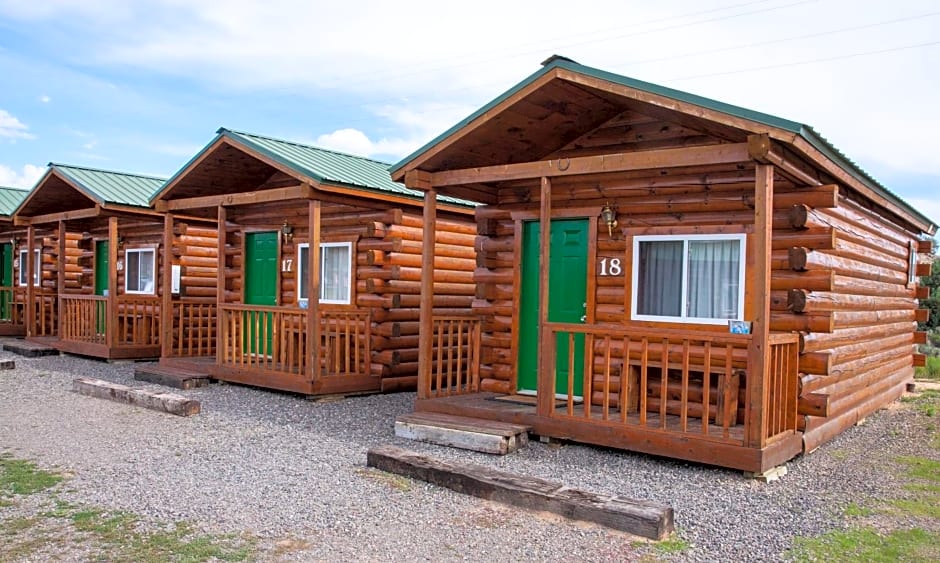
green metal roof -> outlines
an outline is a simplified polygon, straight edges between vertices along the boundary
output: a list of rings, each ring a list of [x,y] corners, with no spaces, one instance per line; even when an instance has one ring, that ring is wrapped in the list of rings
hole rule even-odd
[[[224,128],[220,128],[215,139],[164,185],[169,185],[214,145],[219,138],[225,137],[273,160],[303,176],[310,178],[321,184],[330,184],[373,192],[397,195],[423,200],[424,193],[407,188],[402,184],[391,180],[388,163],[299,143]],[[475,203],[448,197],[439,197],[438,201],[466,207],[474,207]]]
[[[0,187],[0,216],[11,216],[23,200],[24,200],[30,191],[27,190],[9,187]]]
[[[681,101],[790,132],[800,136],[862,183],[936,229],[935,223],[880,183],[811,127],[805,124],[666,87],[583,65],[561,56],[553,56],[537,71],[437,137],[391,167],[389,172],[394,175],[409,162],[457,132],[516,93],[555,69],[560,68],[616,84]]]
[[[150,196],[163,185],[166,180],[162,178],[53,163],[49,163],[50,170],[57,172],[80,188],[90,197],[100,203],[120,204],[141,207],[150,207],[149,200]]]

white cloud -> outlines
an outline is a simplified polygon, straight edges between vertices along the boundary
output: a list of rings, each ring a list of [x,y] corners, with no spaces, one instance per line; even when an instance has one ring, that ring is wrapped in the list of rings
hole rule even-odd
[[[32,188],[39,179],[46,171],[46,167],[29,164],[24,165],[20,172],[6,165],[0,164],[0,185],[9,187]]]
[[[40,98],[40,102],[47,104],[51,102],[52,98],[48,95],[42,95]]]
[[[17,139],[34,139],[36,136],[28,132],[28,127],[17,118],[5,110],[0,109],[0,138]]]

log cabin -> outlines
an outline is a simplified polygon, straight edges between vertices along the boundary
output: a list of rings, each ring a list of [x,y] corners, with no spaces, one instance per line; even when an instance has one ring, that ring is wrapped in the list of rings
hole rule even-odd
[[[422,247],[435,246],[436,298],[428,305],[438,315],[465,320],[474,297],[473,272],[475,267],[473,205],[455,198],[441,198],[436,230],[429,234],[421,228],[423,195],[389,179],[388,164],[293,142],[221,128],[214,139],[155,194],[152,204],[172,221],[177,212],[218,219],[218,294],[211,334],[182,329],[173,349],[165,348],[161,363],[195,370],[201,359],[211,378],[308,395],[372,393],[414,388],[417,380]],[[206,339],[215,342],[207,349],[190,343],[191,338]],[[183,281],[189,277],[190,267],[184,264]]]
[[[9,187],[0,187],[0,336],[25,336],[26,325],[23,313],[25,305],[26,284],[19,285],[14,277],[15,252],[21,239],[25,239],[26,230],[13,224],[13,213],[27,195],[27,190]]]
[[[46,172],[13,214],[15,224],[26,228],[16,267],[20,281],[26,286],[26,339],[67,352],[110,360],[156,358],[160,355],[161,300],[168,297],[161,273],[163,269],[161,246],[179,247],[179,240],[164,237],[164,218],[149,207],[149,197],[166,181],[160,178],[54,163],[50,163]],[[30,248],[33,252],[34,260],[26,259]],[[200,221],[214,227],[214,221]]]
[[[919,277],[930,269],[917,258],[928,251],[937,225],[872,178],[809,126],[582,65],[556,55],[527,78],[391,168],[392,178],[425,193],[425,233],[435,232],[436,203],[442,195],[478,202],[476,296],[472,307],[481,339],[454,338],[460,331],[432,311],[437,285],[434,246],[424,247],[417,410],[529,425],[536,434],[762,473],[816,447],[899,397],[922,359],[914,346],[926,336],[916,330]]]

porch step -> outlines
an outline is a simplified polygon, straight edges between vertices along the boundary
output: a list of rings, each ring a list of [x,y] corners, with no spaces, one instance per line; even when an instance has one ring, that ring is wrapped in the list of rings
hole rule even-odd
[[[2,345],[3,350],[15,353],[22,356],[30,358],[34,358],[46,356],[53,356],[60,355],[59,350],[50,346],[46,345],[19,339],[13,340],[5,340]]]
[[[500,455],[505,455],[526,446],[528,442],[528,433],[531,428],[527,426],[475,418],[457,416],[428,412],[417,412],[398,416],[395,423],[395,434],[399,437],[441,445]]]
[[[209,374],[205,374],[159,364],[151,364],[136,367],[134,373],[134,380],[147,382],[185,390],[201,387],[208,386],[210,382]]]

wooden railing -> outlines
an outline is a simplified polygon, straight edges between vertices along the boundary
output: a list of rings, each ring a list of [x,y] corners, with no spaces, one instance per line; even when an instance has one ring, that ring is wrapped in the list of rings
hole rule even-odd
[[[173,303],[172,328],[173,339],[172,348],[172,354],[176,357],[212,357],[216,354],[217,315],[216,302],[184,302],[180,301]]]
[[[0,286],[0,322],[20,326],[25,324],[25,319],[23,314],[23,310],[25,301],[25,287],[7,286]]]
[[[117,321],[116,346],[160,346],[160,300],[158,296],[128,295],[118,295],[116,302],[117,311],[116,315]]]
[[[764,397],[765,404],[764,411],[769,413],[763,439],[769,440],[788,431],[796,429],[799,387],[798,383],[799,338],[797,334],[779,333],[771,333],[769,341],[769,369]]]
[[[480,375],[479,371],[481,342],[481,322],[479,318],[466,316],[433,316],[433,326],[432,373],[427,385],[424,396],[430,398],[471,393],[480,391]]]
[[[708,333],[661,329],[650,330],[579,324],[547,323],[543,333],[543,340],[549,349],[551,375],[539,379],[539,396],[547,391],[560,399],[549,403],[548,416],[612,425],[625,425],[658,431],[690,434],[745,446],[750,435],[748,405],[752,400],[750,393],[762,393],[762,416],[766,417],[764,440],[796,429],[797,371],[795,335],[774,335],[770,343],[770,368],[761,385],[748,385],[748,354],[752,339],[750,335]],[[546,381],[552,381],[556,389],[544,390]]]
[[[105,344],[109,342],[108,331],[107,297],[90,295],[59,295],[60,302],[61,322],[59,333],[59,338],[66,341],[100,344]]]
[[[58,307],[58,293],[54,290],[49,290],[45,288],[36,288],[34,291],[34,298],[36,302],[36,322],[32,336],[55,336],[57,332],[59,308]]]
[[[312,352],[308,350],[307,325],[307,310],[298,308],[268,307],[241,305],[221,305],[219,309],[219,359],[222,365],[235,368],[307,377],[312,377],[311,362]],[[369,375],[371,364],[371,315],[367,310],[349,311],[321,311],[321,338],[317,353],[320,360],[321,376],[344,376]]]
[[[368,310],[346,311],[325,310],[320,312],[321,322],[321,344],[319,350],[322,376],[338,376],[369,375],[371,365],[371,315]]]
[[[307,370],[306,332],[306,310],[233,304],[219,306],[219,360],[223,366],[301,376],[305,375]]]

